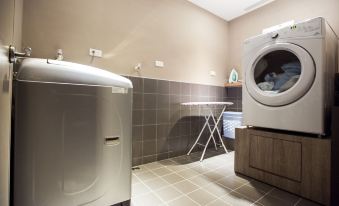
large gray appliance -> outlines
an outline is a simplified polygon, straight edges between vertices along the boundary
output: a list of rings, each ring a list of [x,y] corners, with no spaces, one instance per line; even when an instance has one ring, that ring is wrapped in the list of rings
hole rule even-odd
[[[131,196],[131,134],[132,84],[128,79],[97,68],[66,62],[42,59],[27,59],[22,62],[14,81],[14,111],[15,115],[14,134],[14,160],[13,167],[14,171],[13,206],[105,206],[112,205],[130,200]]]

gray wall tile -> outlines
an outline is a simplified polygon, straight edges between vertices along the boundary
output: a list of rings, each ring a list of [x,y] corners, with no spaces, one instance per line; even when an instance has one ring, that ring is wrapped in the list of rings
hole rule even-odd
[[[227,89],[221,87],[186,83],[152,79],[146,79],[135,77],[129,77],[133,84],[133,127],[132,129],[133,165],[137,165],[186,154],[198,135],[205,121],[203,116],[204,110],[197,107],[183,106],[180,103],[194,101],[230,101],[235,103],[227,110],[236,111],[241,111],[242,105],[241,88],[235,88]],[[207,139],[209,135],[208,130],[203,133],[203,141]],[[219,114],[220,108],[216,107],[212,110],[215,114]],[[198,147],[193,151],[198,151],[203,148]]]

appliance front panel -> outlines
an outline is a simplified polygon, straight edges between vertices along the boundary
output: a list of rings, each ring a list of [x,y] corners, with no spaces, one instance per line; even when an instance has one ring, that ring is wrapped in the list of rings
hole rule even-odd
[[[15,149],[14,206],[24,205],[31,206],[47,205],[51,206],[96,205],[110,205],[130,199],[130,188],[121,184],[130,185],[131,151],[130,140],[131,134],[124,129],[129,126],[129,105],[130,93],[114,93],[111,87],[99,87],[23,82],[17,82],[16,86],[15,111],[16,118],[15,129]],[[125,101],[125,105],[118,102]]]

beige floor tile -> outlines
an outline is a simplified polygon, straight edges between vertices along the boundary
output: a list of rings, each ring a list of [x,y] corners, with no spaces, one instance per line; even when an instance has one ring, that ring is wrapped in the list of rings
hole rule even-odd
[[[293,204],[297,203],[297,202],[299,199],[299,197],[290,193],[280,190],[275,188],[275,189],[272,190],[269,194],[269,195],[283,200],[289,203]]]
[[[197,202],[201,205],[206,205],[211,202],[219,198],[207,192],[207,191],[203,189],[199,189],[187,195],[191,198],[191,199]]]
[[[232,205],[225,202],[219,199],[215,199],[217,200],[211,202],[206,205],[207,206],[232,206]]]
[[[238,188],[245,184],[246,183],[240,182],[235,178],[230,177],[226,177],[224,178],[223,178],[217,181],[217,183],[222,185],[223,186],[233,190]]]
[[[243,186],[235,190],[235,192],[237,192],[243,195],[254,202],[256,201],[265,195],[265,192],[262,191],[258,189],[245,185],[243,185]]]
[[[183,194],[176,189],[172,186],[169,186],[158,190],[155,192],[162,200],[166,202],[170,201],[174,199],[176,199],[183,195]]]
[[[218,170],[214,170],[212,171],[207,172],[202,175],[209,179],[215,181],[220,179],[224,177],[226,177],[226,175],[224,175],[224,174],[217,171]]]
[[[159,177],[157,176],[153,173],[149,171],[146,171],[146,172],[134,174],[142,181],[146,181]]]
[[[251,183],[249,182],[253,181],[253,179],[249,177],[237,174],[235,175],[229,176],[229,178],[232,178],[242,183]]]
[[[140,166],[133,167],[137,169],[133,169],[132,172],[134,174],[142,173],[148,171],[149,171],[149,169],[142,165],[138,165]]]
[[[267,192],[268,192],[273,189],[273,187],[264,183],[254,180],[252,181],[248,184],[248,186],[253,187],[266,193]]]
[[[192,169],[187,169],[185,170],[184,170],[177,172],[177,174],[185,178],[186,179],[190,179],[196,176],[200,175],[201,174]]]
[[[235,192],[233,192],[229,194],[222,197],[220,198],[225,202],[234,206],[249,206],[254,202],[252,201],[240,194]]]
[[[209,179],[202,175],[198,175],[200,176],[197,176],[189,180],[191,181],[195,184],[201,187],[203,187],[208,186],[208,185],[213,183],[213,181]]]
[[[177,165],[177,163],[176,163],[170,159],[166,159],[164,160],[158,161],[158,163],[163,165],[164,166],[170,166]]]
[[[205,173],[211,170],[212,169],[201,164],[200,164],[198,165],[197,166],[192,168],[193,170],[201,174]]]
[[[184,194],[186,194],[198,189],[200,187],[196,185],[191,182],[191,181],[186,180],[184,181],[183,181],[173,185],[175,188]]]
[[[202,163],[198,161],[200,157],[201,153],[194,153],[189,156],[184,156],[139,166],[141,170],[134,170],[132,178],[132,206],[175,206],[194,206],[199,205],[220,206],[227,206],[231,205],[238,206],[254,205],[265,206],[287,206],[291,205],[304,206],[317,206],[318,204],[298,197],[298,196],[288,193],[247,177],[243,176],[237,176],[234,171],[234,152],[229,153],[206,158]]]
[[[165,204],[160,199],[153,194],[151,193],[145,195],[137,197],[133,199],[133,203],[137,206],[159,206]]]
[[[151,192],[145,185],[141,183],[137,183],[137,184],[132,185],[132,196],[135,197],[146,194],[150,192]]]
[[[198,204],[186,196],[183,196],[179,198],[167,203],[170,206],[199,206]]]
[[[132,184],[140,183],[140,180],[136,177],[137,176],[133,174],[132,177]]]
[[[157,168],[159,169],[152,170],[152,172],[159,176],[162,176],[167,175],[173,173],[173,171],[168,169],[169,168],[163,167],[161,168]]]
[[[155,178],[145,182],[143,183],[145,184],[152,190],[157,190],[161,188],[169,186],[169,183],[168,182],[164,180],[159,177],[160,178]]]
[[[210,184],[207,186],[202,188],[219,197],[220,197],[230,193],[232,191],[228,188],[225,188],[224,186],[214,183]]]
[[[171,184],[175,184],[176,183],[184,180],[185,179],[177,174],[173,173],[168,175],[162,176],[163,179],[167,181],[167,182]]]
[[[157,162],[152,162],[154,163],[150,163],[143,165],[143,166],[150,170],[154,170],[165,166]]]
[[[294,206],[294,203],[292,203],[285,201],[282,199],[277,198],[269,195],[267,195],[265,196],[257,202],[260,203],[265,206]]]
[[[172,165],[166,166],[166,168],[171,170],[175,172],[177,172],[191,168],[186,165],[182,165],[178,164],[176,165]]]

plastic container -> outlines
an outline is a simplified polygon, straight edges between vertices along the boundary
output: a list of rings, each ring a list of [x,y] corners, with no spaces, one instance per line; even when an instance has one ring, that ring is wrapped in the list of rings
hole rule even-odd
[[[224,112],[223,115],[223,128],[224,134],[223,136],[227,138],[235,139],[235,128],[241,126],[243,118],[242,117],[242,112]]]

